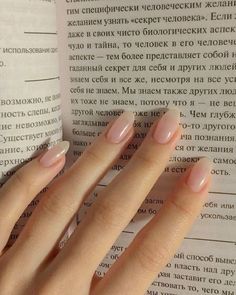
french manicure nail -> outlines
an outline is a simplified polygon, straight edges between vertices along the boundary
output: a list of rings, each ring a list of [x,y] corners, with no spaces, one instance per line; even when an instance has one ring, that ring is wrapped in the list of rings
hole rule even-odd
[[[106,136],[108,140],[112,143],[119,143],[124,139],[131,129],[133,125],[135,118],[134,113],[132,112],[124,112],[113,124],[109,130]]]
[[[180,119],[180,115],[178,111],[174,109],[172,110],[170,110],[166,113],[163,116],[160,120],[155,129],[153,135],[153,137],[157,143],[162,144],[167,144],[172,138],[178,129],[179,127]]]
[[[50,167],[60,160],[67,152],[69,149],[69,145],[70,145],[68,141],[63,141],[49,149],[40,159],[40,163],[45,167]]]
[[[212,168],[212,166],[210,160],[207,158],[203,158],[197,162],[192,169],[190,174],[187,180],[187,184],[193,192],[200,192],[205,185],[210,175]]]

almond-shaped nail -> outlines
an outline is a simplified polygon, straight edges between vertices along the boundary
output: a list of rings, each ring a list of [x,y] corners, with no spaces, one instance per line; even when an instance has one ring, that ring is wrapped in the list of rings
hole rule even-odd
[[[180,119],[180,114],[177,110],[173,109],[174,110],[170,110],[165,113],[158,123],[154,131],[153,136],[154,139],[157,143],[162,144],[167,144],[172,138],[177,131],[179,127]]]
[[[208,180],[211,173],[212,167],[211,161],[207,158],[203,158],[197,162],[193,167],[187,179],[187,184],[193,192],[200,192],[206,184]]]
[[[109,130],[106,136],[109,142],[110,141],[112,143],[118,143],[122,142],[129,132],[132,129],[135,118],[134,113],[132,112],[124,112],[123,114],[119,116],[119,117],[113,124]]]
[[[40,159],[40,163],[43,164],[41,165],[47,168],[52,166],[56,163],[66,154],[69,149],[70,144],[69,143],[68,141],[63,141],[49,149]]]

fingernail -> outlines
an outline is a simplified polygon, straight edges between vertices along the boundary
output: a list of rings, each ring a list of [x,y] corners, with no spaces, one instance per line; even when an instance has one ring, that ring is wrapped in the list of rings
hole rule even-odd
[[[113,124],[109,130],[106,137],[112,143],[119,143],[124,139],[131,129],[133,125],[135,118],[133,112],[124,112]]]
[[[40,158],[40,162],[45,168],[50,167],[60,160],[67,152],[69,149],[70,144],[69,143],[68,141],[63,141],[49,149],[43,156],[44,157]]]
[[[193,192],[200,192],[205,185],[206,184],[211,172],[212,168],[211,161],[207,158],[203,158],[197,162],[192,169],[190,174],[187,180],[187,184]]]
[[[174,109],[172,110],[170,110],[166,113],[163,116],[160,120],[156,127],[155,131],[154,129],[153,137],[156,142],[160,144],[167,144],[172,138],[178,129],[179,127],[180,119],[180,115],[178,111]]]

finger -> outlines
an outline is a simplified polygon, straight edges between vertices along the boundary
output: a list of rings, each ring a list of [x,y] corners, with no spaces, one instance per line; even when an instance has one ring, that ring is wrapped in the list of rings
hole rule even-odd
[[[92,279],[91,285],[90,289],[92,290],[96,288],[95,287],[99,284],[100,281],[101,283],[102,278],[97,276],[96,274],[95,274]]]
[[[9,250],[8,249],[11,247],[7,246],[5,247],[4,247],[2,251],[0,253],[0,258],[3,254],[4,255],[5,252]]]
[[[151,129],[141,146],[121,173],[102,191],[94,205],[89,211],[65,247],[52,264],[51,271],[57,274],[55,277],[64,277],[64,282],[75,276],[90,277],[93,273],[120,233],[127,225],[140,206],[144,199],[155,183],[157,179],[163,171],[169,159],[170,154],[174,149],[176,143],[180,136],[179,119],[179,114],[174,111],[170,111]],[[75,291],[79,288],[78,284],[82,282],[75,279]]]
[[[93,295],[106,295],[111,294],[116,295],[120,294],[139,295],[143,295],[157,275],[162,269],[167,264],[174,254],[192,225],[194,221],[199,214],[206,199],[210,184],[210,176],[211,166],[208,159],[202,159],[189,171],[185,174],[177,188],[166,202],[159,213],[142,229],[128,248],[120,258],[113,266],[102,281],[98,285]],[[136,284],[132,284],[134,279]]]
[[[43,197],[39,205],[34,212],[28,223],[24,229],[17,242],[13,247],[11,255],[15,255],[13,259],[21,261],[27,258],[29,273],[45,260],[52,250],[57,244],[62,234],[78,209],[83,200],[89,195],[99,181],[118,158],[132,137],[134,131],[133,127],[134,117],[133,113],[126,112],[108,127],[83,154],[73,166],[70,170],[57,180],[53,184]]]
[[[33,160],[22,168],[18,170],[0,190],[0,233],[1,237],[0,242],[0,252],[4,247],[15,224],[28,205],[41,190],[56,176],[63,167],[65,162],[65,154],[68,149],[69,145],[67,142],[63,142],[50,150],[50,154],[53,155],[51,162],[46,164],[44,155]]]

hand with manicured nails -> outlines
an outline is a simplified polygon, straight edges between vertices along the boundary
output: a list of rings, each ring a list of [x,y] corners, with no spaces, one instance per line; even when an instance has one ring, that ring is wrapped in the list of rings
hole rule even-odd
[[[104,131],[65,174],[54,181],[41,200],[19,237],[11,248],[5,248],[10,234],[16,222],[26,207],[33,199],[58,173],[64,166],[66,153],[70,144],[61,142],[17,171],[13,176],[0,190],[0,295],[125,295],[143,295],[157,275],[171,259],[199,213],[206,200],[211,180],[211,166],[208,159],[204,158],[193,166],[189,167],[177,184],[175,188],[158,213],[136,236],[134,240],[103,278],[96,278],[95,271],[119,235],[129,223],[165,168],[181,134],[178,111],[170,110],[162,118],[155,122],[138,150],[122,171],[100,193],[96,201],[64,247],[59,251],[58,244],[66,228],[86,197],[90,194],[105,174],[118,159],[134,135],[134,114],[126,111],[116,120],[110,123]]]

